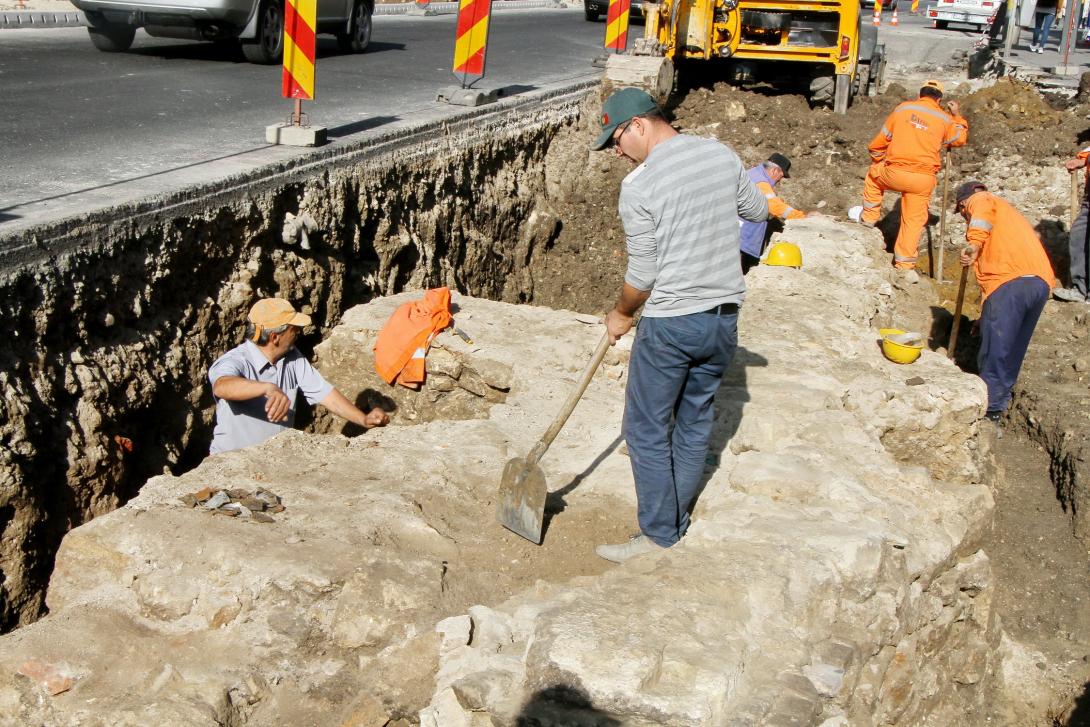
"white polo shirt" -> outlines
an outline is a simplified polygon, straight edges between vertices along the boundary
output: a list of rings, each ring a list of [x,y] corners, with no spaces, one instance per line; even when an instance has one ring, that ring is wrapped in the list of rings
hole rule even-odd
[[[271,364],[253,341],[247,341],[218,358],[209,369],[208,377],[213,386],[220,377],[233,376],[277,385],[288,397],[290,404],[287,419],[282,422],[269,422],[265,411],[266,397],[262,396],[243,401],[216,400],[216,421],[210,450],[211,454],[230,451],[258,444],[294,425],[297,395],[301,391],[311,405],[322,402],[334,389],[297,349],[293,348],[275,364]]]

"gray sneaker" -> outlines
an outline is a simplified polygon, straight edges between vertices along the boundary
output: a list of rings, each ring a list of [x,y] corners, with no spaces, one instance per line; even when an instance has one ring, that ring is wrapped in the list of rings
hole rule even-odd
[[[1051,295],[1057,300],[1065,302],[1086,302],[1087,298],[1075,288],[1054,288]]]
[[[653,541],[645,535],[641,534],[634,537],[626,543],[614,545],[601,545],[596,548],[595,553],[604,559],[616,563],[622,563],[633,557],[647,553],[658,552],[666,549]]]

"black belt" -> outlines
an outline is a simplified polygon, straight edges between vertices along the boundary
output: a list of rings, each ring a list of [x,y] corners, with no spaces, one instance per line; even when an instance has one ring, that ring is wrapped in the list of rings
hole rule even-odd
[[[704,311],[706,313],[721,315],[728,314],[737,314],[739,310],[739,305],[735,303],[723,303],[719,305]]]

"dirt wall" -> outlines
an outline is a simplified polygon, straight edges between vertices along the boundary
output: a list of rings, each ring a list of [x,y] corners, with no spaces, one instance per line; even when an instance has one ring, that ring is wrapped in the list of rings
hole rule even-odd
[[[9,343],[0,354],[0,379],[5,409],[0,428],[0,627],[6,630],[37,619],[43,611],[43,593],[60,540],[68,530],[127,501],[150,475],[189,468],[204,456],[210,438],[211,398],[204,374],[213,359],[240,340],[245,312],[258,296],[283,296],[314,317],[319,326],[308,342],[314,344],[348,306],[403,289],[445,285],[481,297],[520,303],[533,298],[535,264],[551,245],[561,225],[545,200],[547,149],[558,131],[575,122],[583,90],[556,97],[526,101],[418,132],[416,136],[366,146],[331,157],[325,152],[274,173],[236,180],[0,239],[0,309],[10,329]],[[317,224],[306,248],[283,234],[286,214],[309,214]]]

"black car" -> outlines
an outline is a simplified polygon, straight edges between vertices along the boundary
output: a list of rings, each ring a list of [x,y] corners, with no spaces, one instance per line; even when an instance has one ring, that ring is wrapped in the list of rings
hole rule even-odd
[[[608,15],[609,0],[584,0],[584,9],[586,21],[597,21],[600,15]],[[630,5],[630,19],[642,18],[642,2],[639,0],[633,0]]]

